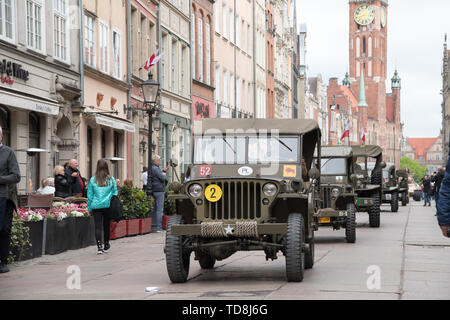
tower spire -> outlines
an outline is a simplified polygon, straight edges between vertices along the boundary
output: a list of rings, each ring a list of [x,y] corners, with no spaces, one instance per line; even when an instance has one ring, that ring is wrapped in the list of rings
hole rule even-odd
[[[359,100],[358,107],[368,107],[368,105],[366,101],[365,91],[365,87],[364,74],[363,70],[361,67],[361,72],[360,89]]]

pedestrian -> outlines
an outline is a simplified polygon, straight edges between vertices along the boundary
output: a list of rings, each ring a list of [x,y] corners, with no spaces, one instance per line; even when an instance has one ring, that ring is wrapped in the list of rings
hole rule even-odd
[[[432,189],[431,186],[431,181],[428,175],[425,175],[425,176],[422,181],[423,190],[424,198],[424,206],[428,205],[431,206],[431,202],[430,198]]]
[[[444,178],[445,173],[445,169],[442,167],[440,167],[437,172],[432,178],[432,180],[434,183],[434,191],[436,204],[436,208],[437,208],[438,198],[439,200],[439,195],[441,184]]]
[[[161,159],[157,154],[153,158],[153,164],[151,172],[152,190],[155,201],[156,232],[163,232],[162,225],[162,219],[164,208],[165,189],[168,182],[167,178],[166,173],[168,169],[168,164],[162,172],[160,168]]]
[[[37,190],[36,193],[39,194],[46,195],[50,194],[54,195],[55,191],[54,182],[54,178],[51,178],[49,177],[42,180],[42,187]]]
[[[2,128],[0,126],[0,261],[0,273],[4,273],[9,271],[7,264],[8,262],[9,249],[11,237],[12,216],[14,208],[17,207],[17,191],[16,194],[16,200],[13,199],[12,195],[15,185],[20,182],[21,176],[19,166],[15,155],[12,149],[2,144],[3,136]]]
[[[55,187],[55,197],[66,198],[71,196],[71,186],[65,174],[63,166],[59,165],[55,167],[53,171],[54,175]]]
[[[148,168],[144,166],[143,168],[143,172],[141,178],[143,185],[143,190],[145,191],[147,188],[148,172]]]
[[[447,164],[445,168],[446,168],[444,172],[444,176],[441,183],[439,191],[439,196],[437,202],[437,220],[442,232],[445,237],[449,237],[450,221],[450,150]]]
[[[133,188],[133,180],[128,178],[124,180],[124,186],[129,188]]]
[[[78,196],[82,197],[84,193],[85,186],[80,172],[78,168],[78,163],[76,159],[71,159],[69,162],[69,167],[65,170],[65,174],[68,181],[71,187],[71,195],[74,196]]]
[[[95,236],[98,249],[97,253],[101,254],[110,249],[110,212],[109,212],[111,197],[118,194],[116,180],[110,174],[108,164],[105,159],[98,159],[95,176],[91,177],[87,194],[88,202],[87,207],[88,211],[93,213],[95,225]],[[103,240],[102,237],[102,228],[103,230]]]

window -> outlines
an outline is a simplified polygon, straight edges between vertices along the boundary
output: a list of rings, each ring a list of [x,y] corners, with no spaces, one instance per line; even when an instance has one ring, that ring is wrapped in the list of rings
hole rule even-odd
[[[198,31],[198,79],[203,82],[203,22],[202,18],[199,18],[198,21],[198,27],[197,25]]]
[[[40,120],[38,114],[30,111],[29,116],[29,148],[40,148]],[[34,191],[38,189],[40,184],[40,174],[39,169],[40,165],[39,160],[40,156],[36,156],[31,158],[31,167],[30,169],[31,173],[30,178],[32,183],[31,187],[28,191]]]
[[[235,79],[233,74],[230,74],[230,108],[233,108],[234,106],[234,95],[235,83],[234,79]]]
[[[229,38],[232,43],[234,43],[234,14],[233,10],[230,10],[229,15]]]
[[[84,56],[85,63],[93,67],[95,67],[95,25],[94,18],[90,16],[86,15],[85,16],[85,30],[84,35],[85,37]]]
[[[45,15],[44,2],[41,0],[27,0],[27,44],[28,48],[41,52],[44,52],[44,43],[45,43],[43,38],[45,34],[43,30],[45,23]]]
[[[220,102],[220,72],[219,67],[216,67],[215,72],[215,98],[216,102]]]
[[[241,92],[240,88],[241,84],[239,77],[237,77],[236,80],[236,108],[238,112],[240,109],[240,103],[241,99],[240,94],[241,96]]]
[[[171,89],[174,93],[175,89],[175,77],[176,59],[176,41],[172,41],[171,56]]]
[[[226,6],[224,3],[222,10],[222,34],[226,39],[227,37],[227,30],[226,26],[227,16],[227,11]]]
[[[236,46],[239,47],[240,47],[240,20],[239,16],[236,16],[235,22],[236,28]]]
[[[210,26],[210,25],[207,21],[205,29],[205,35],[206,45],[205,43],[206,49],[206,59],[205,63],[206,71],[206,82],[209,86],[211,83],[211,65],[210,46],[210,31],[211,33]]]
[[[165,56],[164,54],[161,58],[161,71],[160,69],[161,77],[161,88],[166,88],[166,84],[165,82],[166,76],[166,72],[165,67],[166,69],[166,63]],[[160,52],[165,52],[165,48],[166,44],[165,44],[167,39],[167,35],[163,35],[162,38],[161,44],[161,48]]]
[[[215,27],[215,31],[218,33],[220,33],[220,5],[217,0],[214,4],[214,9]]]
[[[101,21],[99,23],[99,42],[100,50],[99,54],[100,62],[100,70],[103,72],[108,73],[109,61],[109,27],[105,22]]]
[[[147,31],[146,26],[147,24],[145,15],[141,15],[140,32],[140,61],[139,65],[142,66],[148,57],[148,50],[146,47]],[[144,78],[146,74],[146,71],[143,67],[141,70],[141,78]]]
[[[0,107],[0,125],[2,128],[3,135],[3,139],[2,141],[5,145],[10,146],[10,114],[7,108]]]
[[[184,95],[185,93],[185,61],[186,47],[184,46],[182,46],[181,59],[181,91],[181,95]]]
[[[92,128],[88,126],[87,129],[87,173],[87,177],[92,177],[93,171],[92,171],[93,151],[93,132]]]
[[[248,23],[247,28],[247,52],[250,56],[251,54],[251,37],[250,26]]]
[[[15,0],[0,0],[0,39],[11,41],[15,41],[15,31],[14,10]]]
[[[191,51],[192,69],[194,73],[194,79],[196,76],[195,74],[196,60],[195,54],[196,50],[196,41],[195,24],[196,18],[195,20],[195,16],[192,12],[191,17],[191,28],[192,40]]]
[[[122,71],[121,66],[122,62],[121,55],[121,35],[117,31],[113,31],[113,76],[119,79],[121,79],[121,73]]]
[[[223,101],[224,105],[228,105],[228,82],[227,75],[226,71],[223,71]]]
[[[68,36],[68,5],[67,0],[54,0],[53,6],[54,16],[53,15],[54,21],[54,57],[66,62],[70,61],[69,60],[68,51],[68,43],[69,45]]]

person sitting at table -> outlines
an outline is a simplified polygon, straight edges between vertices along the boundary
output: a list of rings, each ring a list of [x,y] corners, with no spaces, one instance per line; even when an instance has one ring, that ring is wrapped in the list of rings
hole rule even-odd
[[[55,197],[66,198],[70,196],[71,196],[71,188],[66,176],[65,177],[64,167],[59,165],[55,167],[54,172],[55,193]]]

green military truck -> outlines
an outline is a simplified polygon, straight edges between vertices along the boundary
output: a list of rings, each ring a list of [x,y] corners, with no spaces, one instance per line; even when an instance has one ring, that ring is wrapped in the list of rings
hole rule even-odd
[[[356,239],[356,209],[355,202],[357,196],[354,189],[354,183],[356,179],[353,154],[352,148],[348,146],[333,146],[329,147],[322,147],[321,152],[321,194],[321,207],[315,215],[315,222],[318,227],[324,226],[333,227],[333,231],[341,228],[345,228],[345,235],[347,243],[354,243]]]
[[[320,190],[320,171],[313,164],[314,151],[320,148],[321,132],[315,120],[236,119],[206,119],[195,123],[192,156],[193,165],[190,178],[169,197],[176,202],[177,214],[169,218],[165,243],[166,264],[169,277],[173,283],[187,282],[192,251],[202,268],[212,269],[216,262],[227,258],[238,251],[260,250],[265,252],[266,259],[276,260],[279,251],[285,256],[287,281],[299,282],[303,280],[305,268],[312,268],[314,261],[314,210],[320,203],[320,198],[316,197]],[[317,162],[320,167],[320,151]]]
[[[395,166],[392,165],[388,168],[382,169],[383,181],[382,203],[389,203],[391,207],[391,212],[398,212],[399,204],[399,191],[398,180],[396,174]]]
[[[382,175],[382,169],[386,167],[386,163],[382,161],[382,148],[376,145],[356,145],[352,147],[353,155],[355,158],[355,170],[356,180],[355,191],[357,195],[356,203],[357,211],[360,212],[368,212],[369,216],[369,226],[378,228],[380,225],[381,199],[383,190]],[[373,166],[372,170],[369,170],[369,166]]]

